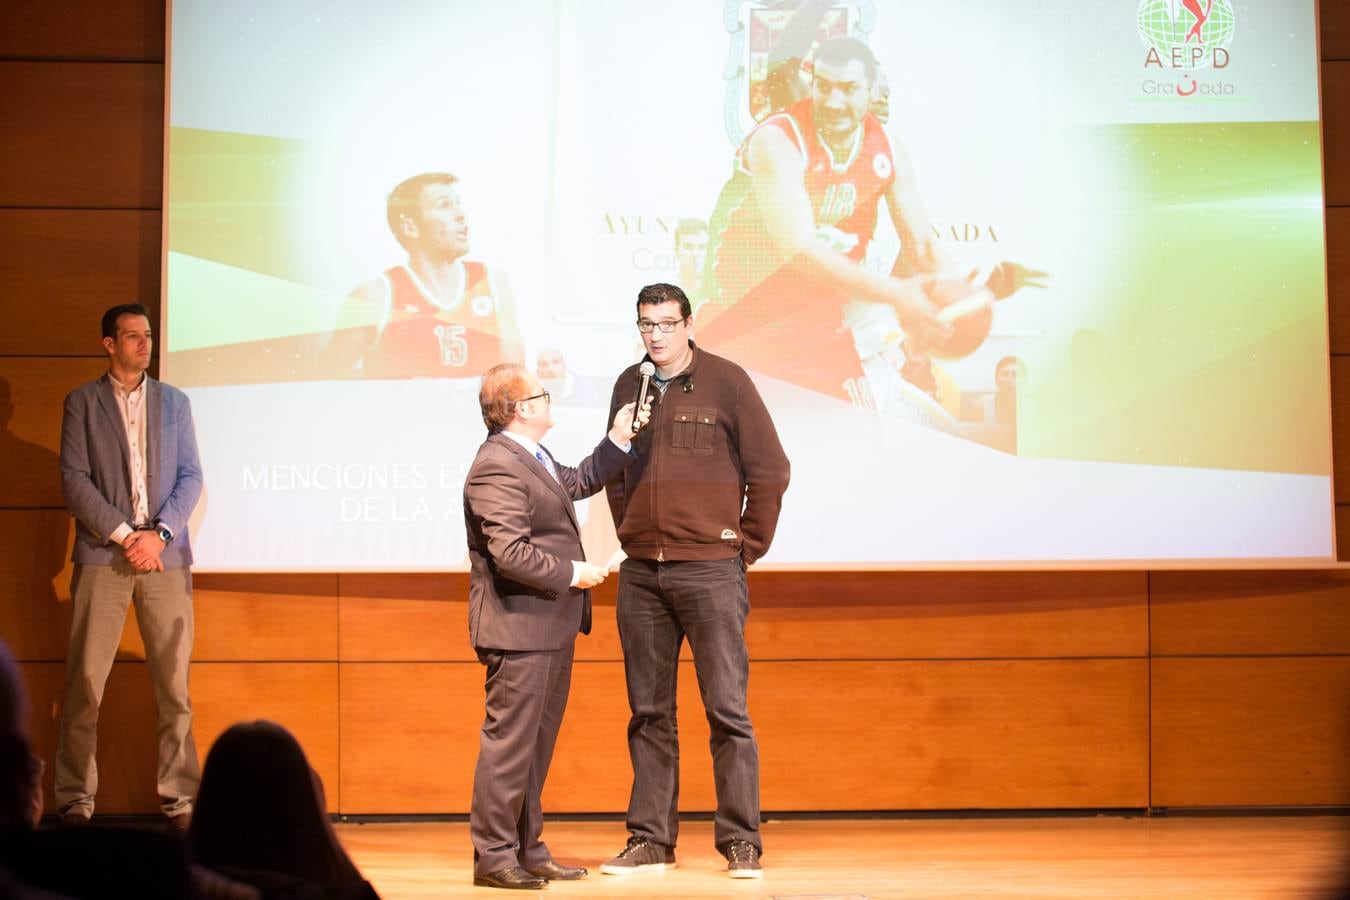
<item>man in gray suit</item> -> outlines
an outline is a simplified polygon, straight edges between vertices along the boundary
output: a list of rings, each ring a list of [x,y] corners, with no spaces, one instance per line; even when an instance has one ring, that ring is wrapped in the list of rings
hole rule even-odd
[[[517,364],[504,364],[486,371],[481,382],[480,406],[489,435],[480,448],[464,483],[464,505],[470,565],[469,627],[471,642],[486,670],[486,703],[471,803],[470,832],[475,851],[474,884],[501,888],[539,889],[550,881],[585,878],[585,868],[558,865],[540,837],[543,825],[540,798],[568,697],[576,633],[590,633],[590,588],[603,580],[606,570],[585,560],[573,501],[593,495],[632,462],[634,403],[619,408],[608,436],[575,469],[556,463],[540,442],[553,424],[550,398],[535,375]],[[638,422],[645,422],[650,410],[645,403]]]
[[[194,635],[188,521],[203,484],[188,396],[148,376],[152,342],[148,311],[137,303],[110,308],[102,319],[102,344],[110,360],[107,374],[72,391],[65,399],[60,458],[64,501],[76,519],[73,583],[73,616],[66,665],[66,687],[56,759],[55,794],[63,825],[86,824],[93,812],[98,781],[95,761],[99,707],[130,603],[134,602],[158,709],[158,794],[171,831],[186,831],[200,777],[188,690],[188,667]]]

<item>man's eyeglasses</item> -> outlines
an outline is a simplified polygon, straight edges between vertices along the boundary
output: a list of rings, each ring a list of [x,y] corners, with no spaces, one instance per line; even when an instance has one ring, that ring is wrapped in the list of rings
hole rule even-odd
[[[676,320],[668,320],[657,322],[641,319],[637,321],[637,327],[640,333],[647,334],[658,328],[661,333],[671,333],[681,324],[685,321],[684,319]]]
[[[544,391],[541,393],[530,396],[517,401],[521,403],[536,399],[543,398],[547,403],[551,405],[551,399],[548,391]]]

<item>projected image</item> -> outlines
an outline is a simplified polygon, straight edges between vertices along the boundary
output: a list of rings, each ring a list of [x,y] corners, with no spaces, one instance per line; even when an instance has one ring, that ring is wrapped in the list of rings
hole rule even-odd
[[[371,378],[475,376],[502,362],[523,362],[523,348],[513,300],[504,274],[466,256],[470,253],[469,227],[454,176],[446,173],[427,173],[408,178],[392,190],[388,202],[388,221],[392,233],[408,253],[408,261],[384,271],[379,277],[356,288],[343,303],[328,346],[323,350],[323,370],[337,377],[356,375]]]
[[[992,273],[956,272],[957,263],[941,244],[923,207],[916,176],[902,145],[884,129],[889,116],[889,87],[880,64],[864,40],[849,36],[846,10],[818,0],[808,0],[794,11],[754,10],[750,16],[749,106],[759,124],[737,150],[734,175],[722,189],[712,220],[716,225],[708,277],[698,291],[712,300],[700,315],[700,342],[756,370],[869,409],[980,439],[989,431],[956,427],[963,395],[955,379],[934,360],[966,358],[977,352],[992,328],[992,304],[1027,286],[1043,287],[1046,273],[1004,261]],[[877,229],[879,208],[889,217],[901,245],[893,265],[863,266]],[[1013,448],[1011,435],[998,435],[1000,444]]]
[[[915,0],[703,0],[681,4],[553,1],[367,4],[174,1],[170,67],[164,377],[193,395],[209,497],[195,543],[205,569],[444,569],[464,566],[461,477],[484,433],[476,405],[477,376],[500,361],[530,366],[554,399],[554,454],[582,457],[598,439],[616,374],[643,355],[632,304],[644,283],[680,283],[693,303],[693,340],[750,371],[777,423],[794,472],[769,567],[1230,563],[1331,558],[1331,490],[1320,142],[1313,2],[1215,3],[1206,18],[1171,0],[1087,0],[1071,16],[987,0],[952,9]],[[578,505],[589,551],[603,557],[615,544],[603,501]]]

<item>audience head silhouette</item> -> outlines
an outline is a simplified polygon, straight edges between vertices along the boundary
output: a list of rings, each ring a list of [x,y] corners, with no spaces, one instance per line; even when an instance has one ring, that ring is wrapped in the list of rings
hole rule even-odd
[[[365,882],[337,840],[325,810],[321,782],[294,736],[279,724],[267,720],[235,724],[218,738],[207,755],[188,837],[197,863],[237,879],[258,883],[256,876],[274,873],[323,886],[365,886]]]
[[[41,813],[40,764],[31,752],[27,734],[28,702],[26,691],[17,664],[5,643],[0,640],[0,828],[32,827]]]

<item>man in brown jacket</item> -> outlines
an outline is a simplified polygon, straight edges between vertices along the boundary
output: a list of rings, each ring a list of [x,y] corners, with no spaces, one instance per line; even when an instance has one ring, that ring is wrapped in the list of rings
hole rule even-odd
[[[628,558],[621,564],[617,611],[631,717],[628,732],[634,779],[626,822],[631,835],[624,850],[601,866],[603,873],[619,875],[674,866],[678,823],[678,745],[676,729],[676,678],[681,643],[688,638],[710,727],[717,805],[714,821],[714,844],[727,857],[729,875],[740,878],[760,877],[759,755],[747,709],[748,657],[743,630],[749,610],[746,569],[770,548],[789,477],[789,464],[768,411],[748,375],[736,364],[697,348],[689,336],[693,321],[689,299],[678,285],[656,284],[642,288],[637,300],[638,328],[655,370],[651,421],[634,441],[638,460],[606,488],[619,539]],[[610,416],[635,397],[637,365],[620,374],[612,394]]]

